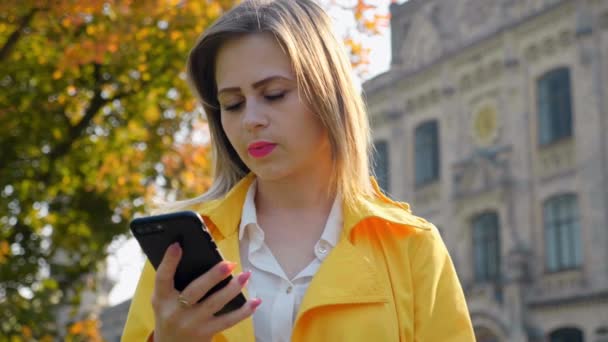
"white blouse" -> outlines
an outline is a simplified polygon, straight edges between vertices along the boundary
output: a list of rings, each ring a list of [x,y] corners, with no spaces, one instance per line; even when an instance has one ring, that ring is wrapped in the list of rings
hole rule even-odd
[[[244,203],[239,231],[241,262],[243,270],[251,270],[252,274],[247,286],[248,293],[250,298],[258,297],[262,299],[262,303],[253,315],[253,319],[256,341],[263,342],[286,342],[290,341],[294,321],[304,295],[313,277],[328,254],[335,246],[338,240],[342,226],[342,217],[341,202],[338,195],[332,207],[320,239],[315,245],[314,249],[315,259],[292,279],[288,279],[280,265],[264,242],[264,232],[258,224],[254,198],[258,182],[254,181],[249,189]]]

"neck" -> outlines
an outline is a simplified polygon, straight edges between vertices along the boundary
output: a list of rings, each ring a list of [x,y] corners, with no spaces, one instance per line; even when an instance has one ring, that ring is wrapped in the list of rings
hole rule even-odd
[[[298,174],[276,180],[265,180],[258,177],[257,182],[256,203],[256,207],[259,211],[266,212],[277,210],[296,211],[318,209],[325,211],[332,206],[336,193],[330,181],[331,177],[331,166],[329,167],[322,167],[312,168]]]

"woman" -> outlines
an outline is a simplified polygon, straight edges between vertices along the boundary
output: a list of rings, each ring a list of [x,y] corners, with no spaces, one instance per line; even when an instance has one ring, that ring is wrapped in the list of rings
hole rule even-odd
[[[224,15],[204,33],[190,53],[188,64],[189,79],[207,114],[214,149],[215,175],[211,190],[198,198],[179,203],[176,207],[194,209],[202,215],[226,261],[195,280],[180,294],[174,289],[172,280],[181,252],[177,244],[170,247],[157,271],[146,264],[130,309],[122,340],[192,341],[473,341],[474,337],[464,297],[448,253],[435,227],[425,220],[412,215],[407,204],[392,201],[381,193],[369,172],[368,155],[370,142],[367,118],[361,98],[353,84],[349,62],[339,42],[332,33],[330,20],[320,7],[310,0],[256,0],[244,2]],[[249,299],[240,309],[217,317],[212,314],[242,290]],[[237,273],[228,286],[201,302],[196,303],[207,291],[233,271]]]

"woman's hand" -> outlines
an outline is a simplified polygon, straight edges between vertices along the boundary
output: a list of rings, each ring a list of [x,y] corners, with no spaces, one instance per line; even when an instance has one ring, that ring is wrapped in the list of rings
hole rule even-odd
[[[236,264],[224,261],[218,264],[204,274],[192,281],[180,294],[174,287],[174,275],[181,257],[181,249],[178,243],[174,243],[167,250],[156,272],[155,287],[152,300],[156,323],[154,337],[154,342],[175,341],[210,341],[215,334],[232,326],[244,319],[252,315],[256,308],[261,303],[260,299],[249,300],[239,309],[216,317],[214,314],[224,307],[228,302],[238,295],[247,282],[251,274],[250,272],[245,272],[234,278],[223,288],[201,302],[197,303],[211,288],[230,275]]]

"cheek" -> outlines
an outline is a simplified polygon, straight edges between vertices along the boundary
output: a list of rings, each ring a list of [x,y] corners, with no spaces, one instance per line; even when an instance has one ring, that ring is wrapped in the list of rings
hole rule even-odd
[[[328,134],[327,130],[323,124],[318,116],[311,112],[308,112],[306,119],[306,127],[308,127],[309,134],[311,138],[312,138],[318,143],[325,142],[323,141],[327,140]]]
[[[329,136],[327,130],[316,115],[312,113],[307,113],[302,116],[292,128],[298,133],[299,130],[300,134],[293,135],[295,141],[301,149],[316,153],[320,153],[326,150],[329,144]]]

